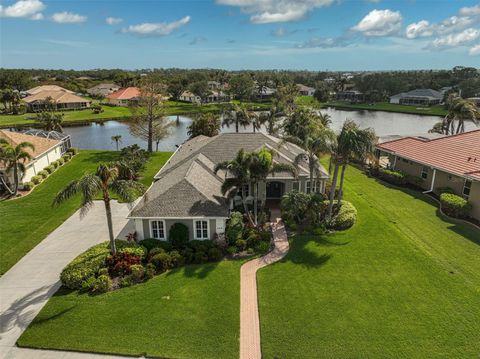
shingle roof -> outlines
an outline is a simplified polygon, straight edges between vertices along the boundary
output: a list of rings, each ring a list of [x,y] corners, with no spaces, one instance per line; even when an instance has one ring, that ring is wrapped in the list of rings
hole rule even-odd
[[[214,174],[213,170],[216,163],[233,159],[241,148],[250,153],[265,147],[273,149],[279,154],[273,160],[282,163],[292,163],[296,156],[303,151],[297,146],[290,143],[283,143],[280,139],[261,133],[223,133],[214,137],[198,136],[188,141],[181,146],[155,177],[156,181],[150,188],[142,199],[132,211],[129,217],[182,217],[203,216],[224,217],[228,216],[228,204],[221,192],[221,187],[225,173]],[[300,176],[308,177],[308,170],[302,167],[299,172]],[[277,174],[277,177],[292,175],[286,174]],[[327,173],[323,169],[323,176],[328,177]]]
[[[397,155],[425,165],[457,175],[476,179],[480,181],[480,129],[459,134],[430,140],[413,137],[408,137],[379,144],[377,148],[388,151]]]
[[[57,103],[73,103],[92,102],[89,100],[76,95],[69,92],[61,91],[55,91],[41,91],[26,97],[22,100],[28,103],[32,103],[38,101],[44,101],[49,97],[53,99]]]
[[[136,87],[126,87],[128,88],[123,88],[116,91],[107,96],[108,99],[116,99],[123,100],[121,99],[127,100],[141,96],[140,95],[140,89]]]
[[[89,90],[99,90],[104,89],[109,90],[113,88],[119,88],[119,86],[113,83],[102,83],[97,85],[96,85],[88,89]]]
[[[53,147],[61,144],[61,141],[49,139],[41,137],[15,132],[4,130],[0,130],[0,138],[2,138],[9,142],[11,145],[15,146],[23,142],[28,142],[34,145],[35,149],[33,152],[29,147],[24,150],[30,154],[34,160],[39,156],[47,151]],[[4,164],[0,161],[0,168],[4,168]],[[29,163],[28,159],[25,163]]]

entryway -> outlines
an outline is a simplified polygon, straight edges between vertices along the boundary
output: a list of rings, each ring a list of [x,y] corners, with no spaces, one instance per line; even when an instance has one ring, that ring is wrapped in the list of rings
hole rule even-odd
[[[266,183],[266,199],[281,199],[285,191],[285,185],[283,182],[275,181],[270,181]]]

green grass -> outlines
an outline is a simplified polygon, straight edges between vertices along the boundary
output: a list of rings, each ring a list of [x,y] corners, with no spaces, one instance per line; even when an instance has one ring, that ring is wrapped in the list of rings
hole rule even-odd
[[[52,208],[51,204],[56,193],[63,188],[71,181],[78,178],[86,172],[93,171],[100,162],[112,161],[118,159],[118,152],[110,151],[82,151],[69,162],[56,171],[24,198],[20,198],[0,202],[0,253],[1,257],[0,264],[0,274],[4,273],[35,246],[76,211],[79,207],[80,202],[79,197],[73,198],[57,208]],[[168,159],[171,153],[154,153],[147,165],[141,181],[146,187],[151,183],[153,176]]]
[[[98,122],[110,120],[126,120],[131,117],[131,109],[124,107],[120,107],[108,106],[102,105],[104,112],[95,115],[91,109],[76,111],[64,111],[64,126],[82,124],[92,122]],[[222,104],[207,104],[201,105],[189,103],[173,101],[166,101],[165,106],[165,115],[182,115],[209,112],[219,112],[222,108]],[[0,128],[5,128],[19,126],[30,126],[35,125],[35,114],[31,113],[27,113],[22,115],[0,115]],[[250,102],[246,104],[252,108],[259,109],[269,109],[270,103],[254,103]]]
[[[97,296],[82,295],[62,290],[53,296],[17,342],[21,346],[39,348],[62,349],[132,355],[146,354],[150,356],[172,358],[238,358],[239,349],[239,274],[242,261],[223,261],[222,262],[186,267],[161,275],[145,283]]]
[[[392,104],[384,102],[377,103],[373,104],[362,103],[358,104],[352,104],[348,102],[344,101],[333,101],[321,105],[324,107],[333,107],[337,109],[344,109],[348,110],[352,109],[357,110],[364,110],[381,111],[414,114],[437,116],[445,116],[447,112],[442,105],[435,105],[430,107],[412,106],[396,104]]]
[[[480,353],[480,233],[472,227],[442,218],[433,202],[418,192],[391,188],[367,177],[357,169],[350,167],[346,175],[346,196],[358,209],[358,223],[348,231],[319,237],[299,236],[292,239],[290,252],[283,261],[260,270],[258,276],[260,316],[263,354],[266,358],[474,358]]]

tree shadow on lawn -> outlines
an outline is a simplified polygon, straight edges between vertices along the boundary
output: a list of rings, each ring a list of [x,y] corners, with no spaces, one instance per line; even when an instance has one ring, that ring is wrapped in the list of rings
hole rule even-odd
[[[118,160],[120,152],[112,151],[100,151],[102,152],[97,152],[91,153],[87,156],[83,158],[82,159],[81,161],[85,163],[97,163],[110,162]],[[72,158],[75,159],[75,157]]]
[[[201,279],[205,278],[217,267],[219,262],[208,262],[210,263],[198,264],[192,264],[177,268],[167,272],[166,275],[167,276],[173,275],[177,273],[182,272],[185,277]]]

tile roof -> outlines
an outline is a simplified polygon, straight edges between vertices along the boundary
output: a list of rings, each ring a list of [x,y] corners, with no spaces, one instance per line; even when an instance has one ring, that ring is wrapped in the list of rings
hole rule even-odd
[[[43,91],[61,91],[73,94],[74,92],[70,90],[64,88],[57,85],[42,85],[33,88],[26,91],[29,95],[33,95]]]
[[[127,100],[141,96],[140,95],[140,89],[136,87],[126,87],[128,88],[123,88],[116,91],[107,96],[106,98],[110,99]]]
[[[18,132],[14,132],[5,130],[0,130],[0,138],[7,140],[13,147],[23,142],[28,142],[33,144],[35,148],[34,152],[29,148],[26,149],[26,152],[30,153],[34,160],[39,156],[57,145],[61,144],[61,141],[49,139],[42,137],[35,136],[22,133]],[[4,168],[4,164],[0,163],[0,168]],[[29,163],[28,159],[25,163]]]
[[[85,98],[81,97],[69,92],[61,91],[47,90],[49,91],[41,91],[29,96],[22,99],[27,103],[32,103],[38,101],[45,101],[49,97],[53,99],[57,103],[73,103],[92,102]]]
[[[156,181],[132,211],[129,217],[190,217],[194,216],[221,217],[228,217],[228,204],[221,192],[221,186],[225,177],[225,173],[214,174],[213,170],[216,163],[233,159],[241,148],[248,152],[256,151],[264,147],[274,149],[278,154],[273,160],[282,163],[292,163],[296,156],[303,151],[297,146],[290,143],[283,143],[280,139],[261,133],[223,133],[214,137],[198,136],[181,145],[167,163],[155,176]],[[304,165],[300,170],[299,175],[305,177],[309,174]],[[271,178],[287,176],[291,177],[290,173],[278,174]],[[322,176],[327,177],[327,173],[324,169]]]
[[[407,137],[379,144],[375,147],[422,164],[460,176],[473,178],[480,181],[480,129],[459,134],[433,139],[411,137]]]

